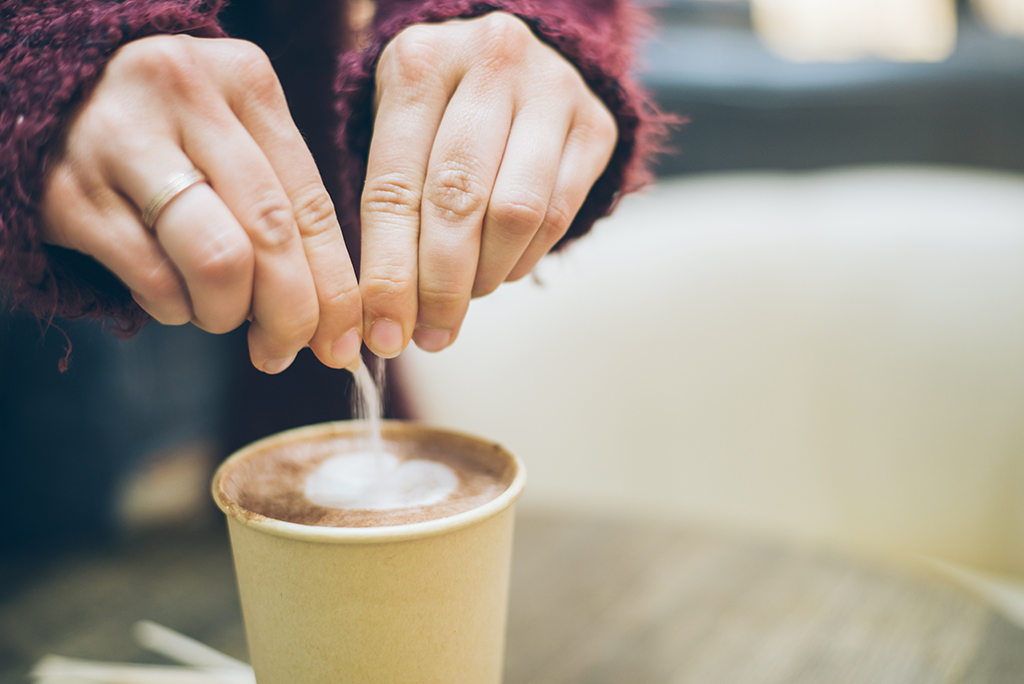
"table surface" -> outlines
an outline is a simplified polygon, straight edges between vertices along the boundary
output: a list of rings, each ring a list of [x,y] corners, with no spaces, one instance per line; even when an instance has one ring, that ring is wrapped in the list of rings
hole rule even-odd
[[[1024,632],[957,587],[904,566],[726,532],[648,523],[580,518],[532,513],[519,514],[515,543],[505,684],[754,684],[1018,683],[1024,681]],[[225,529],[218,525],[192,534],[141,539],[97,550],[0,566],[0,684],[24,684],[29,666],[44,654],[130,662],[163,662],[133,644],[129,628],[138,619],[150,619],[199,639],[233,656],[245,658],[245,643]]]

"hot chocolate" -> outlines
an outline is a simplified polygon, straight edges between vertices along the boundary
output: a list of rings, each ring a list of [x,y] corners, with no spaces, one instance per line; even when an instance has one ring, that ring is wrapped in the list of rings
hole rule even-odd
[[[247,517],[272,519],[306,525],[332,527],[374,527],[393,526],[440,519],[477,508],[501,495],[510,486],[516,475],[515,465],[502,448],[454,433],[431,431],[429,440],[407,425],[401,430],[391,429],[386,422],[383,429],[384,455],[376,453],[372,443],[351,424],[339,424],[338,431],[303,438],[301,432],[289,440],[285,434],[254,446],[251,452],[226,467],[216,492],[223,504],[235,503]]]

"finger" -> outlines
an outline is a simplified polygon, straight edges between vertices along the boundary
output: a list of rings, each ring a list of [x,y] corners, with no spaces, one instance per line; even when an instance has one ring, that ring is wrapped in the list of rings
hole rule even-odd
[[[617,129],[611,114],[601,105],[579,116],[570,130],[561,159],[557,176],[543,223],[520,258],[507,277],[508,281],[518,280],[532,271],[541,258],[549,252],[567,232],[595,182],[599,179],[611,158],[617,138]]]
[[[135,208],[110,188],[95,188],[87,195],[68,168],[59,170],[51,176],[43,204],[43,219],[50,229],[48,234],[60,236],[54,243],[92,256],[125,283],[140,306],[156,320],[164,325],[183,325],[192,319],[192,309],[184,283],[153,235],[140,225]],[[102,231],[97,231],[96,226],[102,226]]]
[[[252,291],[252,254],[246,235],[230,211],[207,183],[192,186],[175,196],[157,217],[153,231],[158,242],[184,280],[189,294],[195,324],[205,330],[216,333],[228,332],[243,323],[250,306]],[[112,185],[129,198],[140,212],[175,176],[196,166],[182,150],[162,139],[148,147],[131,150],[131,154],[116,153],[106,163]]]
[[[317,326],[309,345],[322,363],[335,368],[347,367],[357,358],[360,348],[362,312],[358,283],[332,201],[323,183],[313,158],[292,119],[283,93],[270,65],[261,54],[252,60],[263,63],[260,72],[247,81],[241,78],[222,78],[222,87],[229,93],[232,109],[267,159],[291,204],[302,247],[313,280],[318,308]],[[222,53],[235,42],[216,41],[203,45]],[[218,54],[220,60],[228,59],[228,55]],[[226,68],[221,74],[231,74]]]
[[[498,91],[481,78],[470,83],[468,79],[462,83],[449,104],[437,133],[424,186],[419,245],[419,307],[414,338],[418,346],[428,351],[437,351],[449,345],[454,339],[468,308],[480,254],[482,224],[509,135],[513,113],[513,101],[508,91]]]
[[[360,281],[364,314],[364,339],[372,352],[385,358],[394,357],[404,349],[412,335],[418,311],[418,260],[421,202],[431,149],[446,108],[448,95],[456,84],[442,80],[436,73],[421,73],[418,80],[395,66],[395,75],[377,80],[386,86],[381,89],[373,137],[369,152],[366,182],[361,201],[362,247]],[[389,70],[388,64],[405,61],[415,63],[414,57],[401,55],[383,64],[382,70]],[[401,47],[402,43],[396,40],[391,44]]]
[[[514,120],[484,221],[479,260],[472,291],[474,297],[486,295],[493,291],[504,281],[544,222],[555,183],[571,120],[571,109],[545,100],[518,114]]]
[[[255,366],[269,373],[277,373],[288,367],[296,354],[312,339],[318,325],[319,305],[311,271],[303,247],[291,202],[269,160],[250,134],[233,115],[215,123],[207,119],[186,122],[183,132],[185,150],[207,174],[211,184],[248,236],[253,255],[252,292],[251,302],[253,318],[248,335],[251,359]]]

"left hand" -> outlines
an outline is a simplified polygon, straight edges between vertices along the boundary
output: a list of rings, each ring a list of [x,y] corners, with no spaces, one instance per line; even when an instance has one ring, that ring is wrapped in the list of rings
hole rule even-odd
[[[567,231],[590,189],[608,164],[618,137],[614,117],[584,82],[578,71],[555,50],[541,42],[519,18],[497,11],[475,19],[409,26],[383,50],[376,72],[376,118],[361,206],[362,228],[361,290],[363,305],[363,338],[373,352],[383,357],[396,357],[412,339],[424,350],[437,351],[450,345],[457,336],[471,298],[491,293],[504,281],[516,280],[527,274]]]

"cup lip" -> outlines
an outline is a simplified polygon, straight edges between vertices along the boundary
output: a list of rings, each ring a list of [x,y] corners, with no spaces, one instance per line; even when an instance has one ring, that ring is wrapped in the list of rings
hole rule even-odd
[[[346,420],[321,423],[295,428],[274,434],[251,443],[232,454],[217,469],[212,480],[212,495],[217,506],[231,519],[255,530],[277,536],[312,542],[343,543],[378,543],[402,541],[433,536],[467,527],[494,516],[508,508],[518,499],[525,485],[526,473],[522,460],[500,445],[465,432],[404,420],[382,420],[382,429],[418,430],[426,432],[451,435],[487,444],[499,450],[515,463],[516,475],[506,490],[494,499],[476,508],[450,516],[422,522],[380,527],[334,527],[306,525],[269,518],[244,508],[224,495],[219,484],[231,465],[277,442],[288,442],[303,438],[306,434],[322,436],[351,434],[365,422],[357,420]]]

